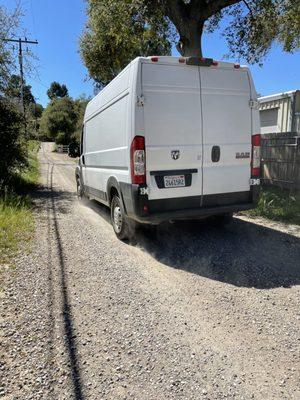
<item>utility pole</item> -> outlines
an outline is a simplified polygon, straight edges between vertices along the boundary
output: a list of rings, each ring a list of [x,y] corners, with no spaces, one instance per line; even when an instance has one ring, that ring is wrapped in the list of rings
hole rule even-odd
[[[21,85],[20,89],[21,99],[22,108],[24,116],[25,132],[26,135],[26,119],[25,112],[24,91],[24,82],[23,61],[23,53],[22,44],[27,44],[25,45],[32,44],[37,44],[39,43],[35,40],[29,40],[25,37],[24,41],[22,38],[16,39],[5,39],[4,37],[3,41],[8,42],[18,43],[19,45],[19,52],[18,56],[19,60],[20,75],[21,81]]]

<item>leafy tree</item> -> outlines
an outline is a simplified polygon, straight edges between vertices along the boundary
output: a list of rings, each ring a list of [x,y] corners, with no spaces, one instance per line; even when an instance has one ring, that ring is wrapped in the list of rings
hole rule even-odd
[[[8,97],[12,99],[16,99],[20,100],[21,98],[21,77],[18,75],[11,75],[9,79],[6,87],[4,91],[5,95]],[[24,102],[25,106],[29,106],[31,103],[35,103],[35,100],[33,95],[31,91],[31,86],[29,85],[24,84],[23,87],[23,94]]]
[[[156,11],[153,7],[151,13],[148,12],[145,2],[138,0],[90,0],[88,3],[88,13],[89,19],[86,31],[81,38],[81,54],[90,74],[100,86],[105,85],[128,63],[137,56],[151,54],[166,55],[171,53],[171,44],[169,40],[171,33],[169,23],[161,13],[160,8]]]
[[[47,92],[47,96],[48,96],[50,100],[58,98],[68,97],[68,90],[65,84],[61,84],[55,81],[51,83],[50,87]]]
[[[75,107],[74,102],[71,98],[67,97],[53,99],[48,105],[44,111],[41,118],[40,123],[40,128],[42,133],[47,137],[55,139],[59,132],[65,133],[66,141],[70,139],[72,133],[76,130],[76,126],[78,118]]]
[[[92,99],[83,95],[78,98],[74,100],[74,104],[77,116],[77,120],[76,129],[72,136],[72,138],[75,142],[79,143],[80,141],[81,134],[84,116],[85,110],[88,103],[88,102]]]
[[[0,194],[4,186],[8,184],[13,173],[16,167],[20,167],[25,164],[26,144],[23,135],[23,130],[21,122],[22,120],[21,115],[14,105],[10,102],[2,97],[0,97],[0,174]]]
[[[87,10],[88,18],[87,29],[80,39],[81,55],[89,71],[90,76],[100,85],[106,85],[130,60],[139,55],[158,55],[169,54],[176,30],[178,39],[177,46],[178,51],[184,56],[202,56],[201,40],[204,30],[211,32],[218,28],[222,20],[228,23],[222,34],[228,42],[230,55],[238,59],[244,59],[250,63],[260,62],[276,40],[286,51],[292,52],[300,47],[300,0],[294,0],[119,0],[88,0],[88,6]]]
[[[43,112],[39,121],[40,125],[40,132],[43,136],[54,140],[59,144],[67,144],[73,141],[79,141],[85,109],[87,104],[90,99],[83,95],[74,100],[70,97],[58,98],[51,101]]]
[[[41,104],[37,103],[34,103],[30,105],[30,111],[31,115],[35,118],[41,118],[44,108]]]
[[[21,13],[21,11],[18,7],[13,11],[11,13],[6,10],[4,6],[0,5],[0,94],[3,94],[3,90],[4,90],[10,77],[12,71],[15,67],[15,57],[13,51],[13,47],[10,43],[2,40],[8,37],[12,37],[19,25]]]

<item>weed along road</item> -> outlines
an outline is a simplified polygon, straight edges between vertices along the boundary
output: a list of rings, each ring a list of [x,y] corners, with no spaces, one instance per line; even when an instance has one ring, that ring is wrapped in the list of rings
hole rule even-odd
[[[43,142],[40,153],[41,173],[41,187],[36,196],[36,220],[37,230],[32,252],[17,259],[17,272],[11,296],[18,305],[15,315],[15,325],[8,328],[16,332],[8,337],[12,342],[6,356],[10,366],[4,379],[10,383],[12,399],[120,399],[153,400],[176,399],[300,399],[300,393],[300,285],[300,235],[296,227],[241,217],[222,227],[203,222],[166,224],[157,230],[142,229],[134,244],[126,244],[117,239],[109,222],[109,213],[106,208],[92,201],[78,202],[74,174],[75,162],[65,155],[52,153],[52,144]]]

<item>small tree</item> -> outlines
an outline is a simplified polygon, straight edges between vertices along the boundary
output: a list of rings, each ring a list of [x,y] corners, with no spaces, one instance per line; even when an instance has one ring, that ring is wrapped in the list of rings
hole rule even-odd
[[[51,100],[59,98],[68,97],[68,90],[65,84],[61,84],[55,81],[51,83],[50,87],[47,92],[47,95],[49,98]]]
[[[70,139],[72,133],[75,131],[78,117],[75,109],[74,102],[71,98],[67,97],[62,97],[64,98],[53,99],[48,105],[44,111],[41,118],[40,123],[40,128],[41,132],[44,136],[49,137],[55,140],[57,135],[61,132],[65,134],[66,142]]]

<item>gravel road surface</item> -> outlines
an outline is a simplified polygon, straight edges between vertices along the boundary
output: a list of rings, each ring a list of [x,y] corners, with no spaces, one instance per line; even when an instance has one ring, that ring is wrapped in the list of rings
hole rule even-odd
[[[121,243],[114,235],[106,208],[92,201],[79,203],[75,195],[74,161],[66,156],[53,153],[51,143],[44,143],[40,152],[41,172],[41,186],[35,195],[37,231],[31,251],[17,257],[14,268],[2,265],[1,318],[1,336],[0,397],[4,399],[87,399],[91,400],[240,399],[300,399],[300,231],[294,226],[243,217],[236,218],[225,228],[203,222],[166,224],[156,231],[144,229],[134,244]]]

